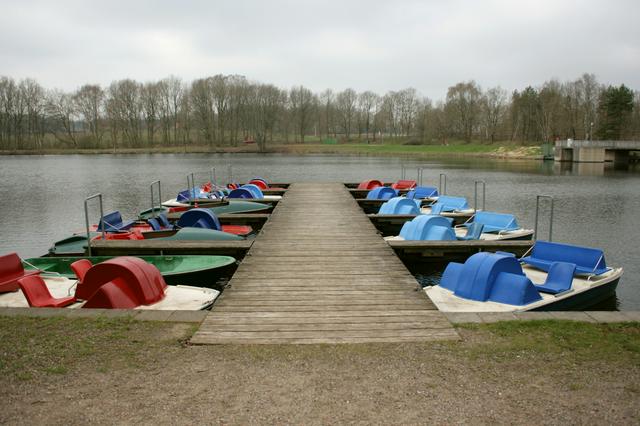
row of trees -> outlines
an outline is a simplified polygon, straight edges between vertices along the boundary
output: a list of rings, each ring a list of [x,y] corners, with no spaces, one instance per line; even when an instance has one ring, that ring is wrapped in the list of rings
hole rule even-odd
[[[458,83],[448,89],[446,99],[436,102],[422,96],[413,88],[379,94],[369,91],[358,93],[351,88],[337,93],[329,89],[317,94],[300,85],[287,90],[272,85],[250,81],[239,75],[216,75],[187,83],[174,76],[155,82],[140,83],[130,79],[115,81],[105,88],[88,84],[71,93],[46,89],[32,79],[16,80],[6,77],[0,77],[0,149],[40,149],[46,147],[139,147],[202,144],[213,146],[234,146],[245,140],[255,140],[263,151],[268,141],[303,142],[310,136],[373,141],[388,137],[406,137],[409,143],[439,144],[454,139],[468,141],[514,141],[522,143],[535,143],[562,138],[585,139],[637,139],[640,135],[640,93],[623,86],[603,86],[590,73],[576,80],[564,82],[549,80],[539,87],[530,86],[510,93],[499,87],[484,90],[474,81]]]

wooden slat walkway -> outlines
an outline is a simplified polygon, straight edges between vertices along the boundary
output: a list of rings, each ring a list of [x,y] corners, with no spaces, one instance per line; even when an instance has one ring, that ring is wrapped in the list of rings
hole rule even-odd
[[[222,295],[190,341],[195,344],[214,344],[243,343],[252,344],[394,342],[458,339],[457,334],[447,319],[437,310],[393,251],[376,232],[374,227],[342,184],[300,184],[291,185],[283,199],[278,205]]]

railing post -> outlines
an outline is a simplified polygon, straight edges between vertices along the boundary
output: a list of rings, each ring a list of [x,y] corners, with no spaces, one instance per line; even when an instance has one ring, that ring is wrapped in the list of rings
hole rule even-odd
[[[210,176],[213,187],[217,187],[217,183],[216,172],[215,167],[212,167],[210,171]]]
[[[485,210],[486,189],[486,185],[485,181],[481,180],[478,180],[474,182],[474,212],[477,211],[478,201],[478,184],[482,184],[483,191],[482,194],[482,202],[483,200],[482,206],[482,210]]]
[[[406,173],[404,164],[401,164],[401,175],[400,179],[403,180],[406,178]]]
[[[152,217],[156,217],[154,198],[154,185],[157,184],[158,188],[158,200],[161,207],[162,200],[161,191],[161,185],[160,180],[155,180],[157,181],[152,182],[150,186],[151,200],[151,211]]]
[[[439,178],[439,191],[440,195],[446,195],[446,182],[447,178],[446,174],[442,173],[440,173]],[[444,187],[443,185],[444,182]]]
[[[233,183],[232,165],[230,164],[228,164],[228,183]]]
[[[538,224],[539,214],[540,198],[548,198],[551,203],[550,207],[549,228],[549,234],[548,241],[552,242],[552,234],[554,214],[554,198],[549,195],[537,195],[536,198],[535,224],[534,227],[534,240],[537,240],[538,236]]]
[[[91,244],[91,240],[88,209],[88,202],[95,198],[99,198],[100,214],[100,219],[102,220],[104,216],[103,211],[102,193],[97,193],[85,199],[84,203],[85,219],[87,240],[88,254],[90,258],[92,255]],[[102,232],[102,240],[105,241],[105,224],[103,221],[101,230]]]

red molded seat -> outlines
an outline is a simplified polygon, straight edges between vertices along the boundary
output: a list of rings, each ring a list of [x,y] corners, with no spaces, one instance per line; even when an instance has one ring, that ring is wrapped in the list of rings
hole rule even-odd
[[[93,265],[90,260],[86,259],[80,259],[80,260],[73,262],[70,266],[73,271],[80,282],[82,282],[86,273]]]
[[[77,301],[75,297],[54,298],[50,293],[43,279],[38,275],[33,275],[19,279],[18,284],[31,307],[65,307]]]
[[[374,189],[381,186],[384,186],[383,182],[379,180],[367,180],[362,182],[358,185],[357,189],[362,190],[369,190]]]
[[[255,179],[251,180],[247,183],[252,184],[258,186],[261,190],[265,190],[268,189],[268,186],[265,181],[264,181],[260,179]]]
[[[391,186],[393,189],[402,190],[406,190],[415,188],[417,186],[417,182],[414,180],[399,180]]]
[[[18,280],[21,278],[38,274],[40,271],[25,271],[19,256],[15,253],[11,253],[6,255],[0,256],[0,293],[5,292],[10,292],[18,290],[19,288]]]

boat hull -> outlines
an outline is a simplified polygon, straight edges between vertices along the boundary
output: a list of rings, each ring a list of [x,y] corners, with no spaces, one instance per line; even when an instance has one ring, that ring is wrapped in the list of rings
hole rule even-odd
[[[172,285],[186,285],[219,289],[221,286],[217,284],[219,280],[230,276],[236,266],[236,262],[234,258],[227,256],[205,256],[192,255],[188,256],[136,256],[157,267],[167,284]],[[113,256],[74,257],[46,257],[25,259],[23,263],[25,270],[32,270],[37,269],[64,277],[74,279],[75,275],[69,266],[74,262],[81,259],[89,259],[93,265],[114,258]]]
[[[615,294],[620,278],[615,279],[615,280],[597,287],[592,288],[586,291],[569,298],[557,301],[531,310],[532,311],[560,311],[583,310],[595,305],[611,297]]]

